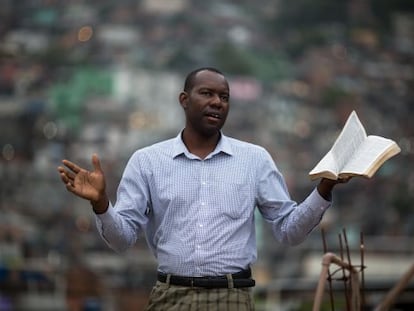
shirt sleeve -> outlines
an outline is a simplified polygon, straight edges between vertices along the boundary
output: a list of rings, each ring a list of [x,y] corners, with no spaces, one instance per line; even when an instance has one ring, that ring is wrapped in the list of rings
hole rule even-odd
[[[146,214],[146,210],[149,203],[148,197],[149,197],[145,181],[136,154],[131,158],[126,167],[120,182],[117,193],[117,200],[115,204],[110,203],[106,212],[95,216],[98,232],[109,247],[118,252],[122,252],[134,244],[148,220]]]
[[[304,241],[308,235],[320,222],[326,210],[331,206],[331,202],[324,199],[315,188],[303,202],[299,203],[291,199],[286,183],[282,175],[269,155],[258,170],[259,174],[257,187],[258,199],[258,207],[266,222],[270,223],[274,238],[284,245],[296,245]]]
[[[97,229],[100,235],[107,245],[111,248],[117,252],[122,252],[129,248],[136,240],[135,234],[130,230],[122,229],[122,222],[119,218],[111,202],[106,212],[102,214],[96,214],[95,217]]]

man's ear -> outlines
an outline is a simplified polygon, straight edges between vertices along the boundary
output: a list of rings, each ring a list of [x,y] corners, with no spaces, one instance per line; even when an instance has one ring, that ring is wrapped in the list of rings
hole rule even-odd
[[[184,108],[182,109],[187,109],[188,101],[188,93],[184,91],[179,94],[179,101],[181,105]]]

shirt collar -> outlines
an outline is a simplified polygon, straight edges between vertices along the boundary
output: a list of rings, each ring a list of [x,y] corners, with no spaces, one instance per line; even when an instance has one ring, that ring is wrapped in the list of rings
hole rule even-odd
[[[233,151],[231,145],[230,138],[226,136],[221,132],[220,131],[221,136],[219,141],[216,147],[212,153],[205,159],[207,159],[217,154],[221,153],[221,152],[231,156],[233,155]],[[188,157],[193,158],[194,156],[189,152],[182,139],[182,130],[175,138],[173,142],[173,149],[172,154],[173,158],[175,158],[180,155],[183,154],[187,156]]]

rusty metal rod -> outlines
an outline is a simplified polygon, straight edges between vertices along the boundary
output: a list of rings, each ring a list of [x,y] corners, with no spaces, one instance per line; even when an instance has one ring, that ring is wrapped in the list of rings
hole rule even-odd
[[[326,279],[328,274],[329,268],[331,264],[335,264],[339,266],[344,268],[350,272],[351,284],[351,288],[353,295],[352,301],[354,302],[352,306],[351,311],[360,311],[359,288],[359,284],[358,271],[354,270],[356,269],[348,263],[342,260],[334,254],[329,252],[323,255],[322,262],[322,268],[314,300],[313,311],[319,311],[321,306],[325,285]]]
[[[341,267],[342,271],[342,276],[344,288],[344,292],[346,304],[346,310],[349,311],[350,311],[350,300],[348,292],[347,280],[346,271],[343,267]],[[340,256],[342,261],[344,261],[344,255],[342,238],[341,234],[338,234],[339,243],[340,249]]]
[[[414,263],[403,275],[400,279],[394,286],[387,294],[384,299],[375,309],[375,311],[388,311],[400,293],[402,292],[409,282],[414,276]]]
[[[329,280],[328,284],[329,288],[329,292],[331,307],[331,311],[335,311],[334,297],[333,295],[332,282],[332,278],[329,268],[328,270],[328,280]],[[326,239],[324,230],[322,227],[321,232],[322,233],[323,249],[324,253],[328,253]]]
[[[364,243],[363,232],[360,232],[360,247],[361,267],[361,304],[363,308],[365,305],[365,277],[364,273],[365,267],[365,257],[364,259],[365,253],[365,248]]]
[[[346,230],[347,229],[343,228],[343,235],[345,244],[345,248],[349,265],[352,266],[350,253],[348,241],[347,236]],[[350,294],[348,291],[347,298],[348,300],[349,298],[351,303],[352,299],[353,292],[352,290]],[[352,279],[349,280],[352,282]],[[350,277],[352,277],[351,274]],[[351,294],[351,298],[350,296]]]

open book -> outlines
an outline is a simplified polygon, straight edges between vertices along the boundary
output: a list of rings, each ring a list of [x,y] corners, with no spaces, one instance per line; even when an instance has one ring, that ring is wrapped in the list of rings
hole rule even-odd
[[[374,174],[386,161],[400,152],[401,150],[395,141],[379,136],[371,135],[367,136],[366,132],[355,111],[352,111],[346,122],[346,123],[338,137],[329,151],[309,173],[310,178],[313,180],[322,177],[335,180],[339,178],[345,178],[351,176],[361,176],[371,178]]]

